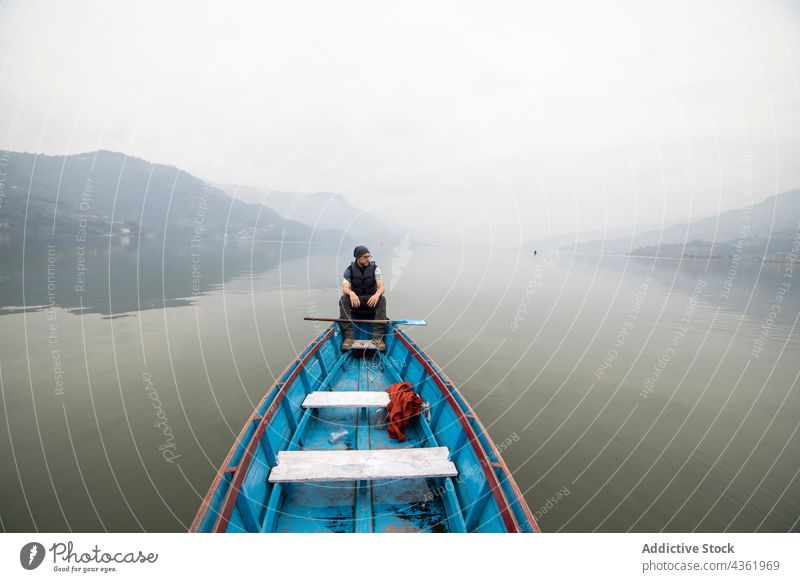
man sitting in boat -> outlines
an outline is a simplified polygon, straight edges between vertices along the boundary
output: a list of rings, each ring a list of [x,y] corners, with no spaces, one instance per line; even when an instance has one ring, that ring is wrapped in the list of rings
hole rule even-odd
[[[351,320],[355,311],[357,320],[359,313],[374,312],[374,320],[386,320],[386,301],[384,295],[384,286],[381,270],[372,259],[369,249],[365,246],[359,245],[354,250],[354,261],[344,270],[342,285],[342,295],[339,302],[340,308],[340,319]],[[373,342],[378,350],[385,351],[386,347],[383,340],[386,330],[386,324],[375,324],[373,328]],[[353,344],[353,324],[347,321],[340,322],[344,338],[342,345],[342,350],[349,350]]]

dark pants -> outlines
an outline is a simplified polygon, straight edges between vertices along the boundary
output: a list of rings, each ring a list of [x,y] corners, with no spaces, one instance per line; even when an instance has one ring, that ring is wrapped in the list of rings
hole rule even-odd
[[[363,316],[374,312],[374,319],[379,320],[383,320],[387,319],[386,310],[386,301],[384,295],[381,295],[375,307],[371,308],[367,306],[367,302],[371,295],[359,295],[360,307],[353,310],[349,296],[342,294],[339,302],[341,319],[367,319]],[[383,338],[386,332],[386,324],[374,324],[373,331],[373,338]],[[339,322],[345,337],[353,337],[353,324],[348,322]]]

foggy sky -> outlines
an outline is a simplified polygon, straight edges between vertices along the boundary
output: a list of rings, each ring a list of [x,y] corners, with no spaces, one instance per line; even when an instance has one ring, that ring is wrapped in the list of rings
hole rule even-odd
[[[375,3],[276,2],[256,7],[228,2],[6,2],[0,8],[0,148],[57,154],[109,149],[177,166],[210,181],[272,187],[283,191],[337,191],[366,210],[441,231],[443,241],[506,245],[554,234],[637,225],[639,230],[710,215],[800,186],[800,6],[795,2],[734,2],[520,3]]]

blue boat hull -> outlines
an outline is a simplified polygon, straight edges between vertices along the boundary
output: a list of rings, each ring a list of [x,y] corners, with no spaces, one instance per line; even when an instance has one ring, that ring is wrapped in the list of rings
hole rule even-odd
[[[405,333],[391,324],[386,333],[387,353],[356,350],[341,353],[341,329],[334,323],[317,337],[282,374],[252,414],[216,476],[189,531],[198,532],[533,532],[540,531],[513,478],[481,423],[448,378]],[[359,481],[270,483],[268,479],[280,451],[379,449],[447,446],[459,476],[453,477]],[[311,391],[385,391],[390,384],[406,380],[430,407],[429,415],[421,415],[406,428],[407,441],[400,443],[389,438],[379,410],[364,408],[303,409],[302,402]],[[356,337],[369,338],[371,324],[356,325]]]

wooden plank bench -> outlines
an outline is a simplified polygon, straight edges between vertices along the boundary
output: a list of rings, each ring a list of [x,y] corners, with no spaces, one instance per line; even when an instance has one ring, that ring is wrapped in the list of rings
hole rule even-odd
[[[360,407],[380,408],[388,406],[390,400],[389,393],[382,391],[328,391],[323,391],[313,392],[307,395],[302,404],[303,408],[337,408]]]
[[[350,349],[353,350],[361,349],[362,350],[375,350],[377,349],[375,345],[372,340],[360,339],[354,341]]]
[[[288,451],[278,452],[277,464],[269,474],[269,483],[367,480],[440,477],[455,477],[458,473],[454,464],[448,458],[450,450],[446,447],[367,450]]]

